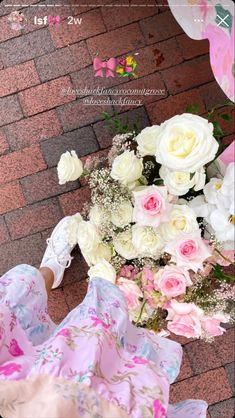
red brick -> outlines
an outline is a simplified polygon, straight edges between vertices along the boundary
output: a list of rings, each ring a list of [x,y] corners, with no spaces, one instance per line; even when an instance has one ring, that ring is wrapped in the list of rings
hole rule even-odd
[[[75,4],[75,3],[73,0],[71,7],[74,16],[85,12],[98,7],[100,4],[105,5],[103,4],[110,3],[110,0],[102,0],[102,3],[99,1],[101,0],[92,0],[92,2],[88,2],[91,3],[93,4],[90,4],[83,2],[83,4]]]
[[[79,281],[79,283],[73,283],[69,284],[64,287],[64,291],[65,299],[69,307],[69,311],[75,308],[82,302],[85,297],[86,296],[88,283],[87,284],[86,280],[81,280],[83,281]]]
[[[36,66],[40,77],[42,81],[46,81],[81,69],[89,65],[92,61],[88,52],[85,42],[80,43],[76,44],[60,49],[36,59]]]
[[[165,81],[168,91],[173,94],[195,87],[208,82],[214,79],[214,76],[210,66],[209,58],[207,56],[203,56],[190,61],[188,61],[174,67],[162,71],[163,80]]]
[[[165,86],[160,77],[159,73],[152,73],[148,77],[138,78],[134,80],[128,82],[119,87],[120,93],[123,89],[126,90],[144,90],[142,89],[151,90],[157,90],[157,94],[152,95],[151,93],[146,95],[142,93],[137,95],[133,94],[129,95],[123,94],[118,95],[113,95],[112,98],[114,100],[119,100],[119,98],[130,100],[137,104],[114,105],[117,112],[125,111],[132,108],[135,108],[144,104],[150,103],[157,100],[160,100],[167,96],[167,93],[165,89]]]
[[[0,214],[2,214],[21,207],[25,205],[25,199],[22,193],[22,192],[21,188],[18,182],[14,182],[16,183],[11,183],[0,187]]]
[[[37,30],[28,34],[23,34],[20,36],[9,40],[1,44],[1,58],[3,63],[5,67],[13,66],[17,64],[25,62],[35,58],[36,57],[49,53],[55,49],[49,32],[48,28],[43,28],[38,31]]]
[[[40,201],[72,190],[78,188],[78,182],[69,182],[64,185],[59,185],[57,171],[54,167],[53,169],[48,169],[48,170],[37,173],[25,178],[20,181],[27,203],[32,203]]]
[[[0,159],[0,184],[4,184],[13,180],[18,179],[45,169],[46,165],[39,147],[37,146],[33,146],[20,151],[16,151],[10,154],[2,156]]]
[[[102,12],[105,24],[108,30],[111,30],[131,23],[139,20],[153,15],[157,13],[158,9],[156,4],[154,0],[150,0],[148,3],[148,7],[119,7],[115,8],[114,12],[110,11],[110,7],[102,7]],[[139,1],[135,0],[131,0],[130,5],[134,3],[135,5],[139,3],[139,4],[143,4],[142,0]],[[149,7],[152,5],[154,7]],[[122,0],[122,4],[124,3]]]
[[[231,387],[234,393],[235,389],[235,363],[233,360],[233,362],[226,365],[225,367],[226,373],[228,377]]]
[[[9,124],[18,120],[22,118],[23,116],[18,100],[17,95],[13,95],[8,97],[0,98],[0,126],[5,126],[3,125]]]
[[[79,157],[95,152],[99,149],[98,143],[93,132],[92,127],[88,126],[64,134],[64,135],[42,142],[41,146],[45,159],[47,163],[48,167],[55,167],[58,163],[61,156],[64,152],[74,150]]]
[[[182,29],[175,19],[173,15],[170,11],[166,11],[166,12],[147,18],[141,21],[140,24],[143,33],[147,44],[155,43],[175,36],[176,35],[183,33]]]
[[[221,361],[216,351],[213,343],[210,344],[201,340],[198,340],[193,342],[186,345],[185,349],[188,355],[192,369],[195,374],[199,374],[203,372],[217,368],[221,366]],[[206,362],[205,360],[206,357]]]
[[[147,105],[147,111],[152,123],[160,123],[173,116],[177,114],[184,113],[188,105],[196,104],[199,105],[199,109],[201,114],[205,111],[204,103],[203,102],[198,91],[199,90],[192,90],[187,92],[182,93],[175,96],[171,96],[163,100],[153,103]]]
[[[219,121],[221,126],[225,133],[225,136],[232,134],[234,135],[234,131],[235,111],[235,107],[233,106],[225,106],[227,107],[222,107],[216,110],[214,114],[214,116],[215,120]],[[227,121],[222,118],[221,117],[222,114],[226,114],[230,116],[230,121]]]
[[[161,42],[142,48],[137,51],[138,55],[136,58],[137,63],[136,72],[139,78],[140,77],[147,75],[158,70],[164,69],[178,64],[183,61],[179,48],[174,37],[168,40]]]
[[[117,116],[123,124],[127,124],[130,130],[133,130],[133,125],[138,124],[140,130],[144,129],[147,126],[149,126],[149,121],[148,116],[146,112],[145,107],[139,107],[137,108],[123,113]],[[114,129],[108,127],[106,121],[101,121],[94,124],[93,127],[98,141],[101,148],[106,148],[112,145],[112,138],[114,137],[115,133]]]
[[[69,25],[67,20],[63,21],[59,26],[50,26],[50,31],[54,44],[57,48],[61,48],[70,44],[72,44],[91,37],[106,31],[102,18],[101,14],[99,10],[93,10],[83,14],[78,17],[83,19],[81,25],[73,24]]]
[[[61,209],[56,199],[51,199],[51,200],[29,206],[22,209],[19,209],[6,215],[5,217],[8,228],[12,239],[16,239],[39,232],[52,227],[56,225],[62,217]]]
[[[74,94],[66,95],[62,92],[72,88],[72,85],[68,76],[65,76],[29,89],[24,91],[19,94],[20,101],[25,115],[30,116],[44,111],[71,101],[75,99]]]
[[[62,127],[55,110],[52,110],[47,112],[36,115],[19,121],[6,127],[5,130],[7,138],[12,150],[20,149],[40,142],[40,141],[54,137],[62,133]]]
[[[0,275],[1,275],[10,269],[19,264],[29,264],[38,267],[41,262],[43,254],[45,250],[46,246],[46,235],[43,233],[38,233],[33,235],[3,244],[0,248]]]
[[[1,81],[0,90],[0,97],[2,97],[25,89],[40,83],[40,82],[35,65],[33,61],[30,61],[25,63],[17,65],[18,66],[8,68],[4,70],[0,71],[0,77]]]
[[[214,81],[199,87],[199,91],[201,96],[205,103],[206,107],[206,109],[211,110],[214,106],[221,105],[221,106],[228,102],[228,99],[216,81]]]
[[[66,316],[69,312],[68,306],[66,302],[64,293],[62,289],[56,289],[52,291],[51,290],[48,300],[48,308],[49,314],[54,322],[56,323],[60,323]]]
[[[10,240],[10,238],[9,233],[7,229],[6,224],[3,217],[1,215],[0,220],[0,245]]]
[[[5,150],[6,152],[9,148],[8,142],[7,142],[5,134],[1,131],[0,132],[0,155],[4,153],[5,153]]]
[[[221,402],[211,406],[209,409],[210,417],[213,418],[234,418],[235,406],[235,398],[231,398],[231,399]]]
[[[230,398],[232,394],[225,372],[223,368],[219,368],[199,375],[174,384],[171,387],[170,395],[170,399],[172,403],[179,402],[186,399],[201,399],[205,401],[210,405],[217,402]]]
[[[231,144],[234,140],[234,134],[227,136],[224,137],[222,141],[224,145],[228,145],[227,146]]]
[[[97,54],[103,59],[118,56],[127,52],[134,50],[136,50],[145,45],[145,42],[143,36],[137,23],[134,23],[129,25],[95,37],[87,40],[88,49],[93,57]]]
[[[18,31],[12,30],[12,29],[9,24],[8,19],[9,16],[8,15],[0,18],[0,25],[1,29],[0,36],[0,42],[3,42],[14,37],[16,37],[20,35],[20,31]],[[8,11],[9,13],[9,8],[6,8]]]
[[[104,111],[108,112],[112,115],[113,113],[111,104],[92,105],[84,103],[84,100],[90,100],[90,96],[89,98],[78,100],[72,103],[70,103],[57,109],[59,117],[61,121],[63,128],[65,132],[84,126],[99,120],[103,118],[101,113]],[[96,96],[92,98],[95,100],[100,99],[105,100],[109,98],[106,96],[102,96],[102,98]]]
[[[182,56],[186,59],[190,59],[201,55],[208,54],[209,52],[209,42],[207,39],[201,40],[196,40],[192,39],[185,34],[183,34],[176,37]]]
[[[190,365],[189,358],[185,350],[184,349],[183,356],[183,357],[181,366],[179,375],[177,379],[177,382],[182,380],[187,379],[193,375],[193,373]]]
[[[88,186],[85,186],[74,191],[64,194],[59,197],[60,204],[62,208],[63,212],[65,216],[73,215],[78,212],[81,212],[83,208],[84,204],[90,201],[90,190]]]
[[[215,338],[214,345],[218,356],[222,363],[223,364],[231,363],[231,362],[235,360],[235,328],[230,328],[221,336]]]

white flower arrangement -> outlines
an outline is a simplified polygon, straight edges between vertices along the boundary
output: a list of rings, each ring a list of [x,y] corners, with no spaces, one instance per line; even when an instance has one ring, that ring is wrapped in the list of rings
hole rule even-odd
[[[76,219],[77,225],[70,225],[68,232],[71,242],[75,242],[75,237],[82,253],[90,268],[88,274],[89,278],[98,277],[117,284],[125,296],[130,316],[134,323],[160,332],[170,331],[176,334],[189,337],[210,339],[226,331],[219,323],[233,320],[231,304],[235,294],[233,277],[222,267],[234,265],[235,212],[234,207],[234,162],[228,165],[224,176],[207,180],[209,164],[217,158],[219,145],[213,134],[213,125],[204,118],[188,113],[173,117],[161,124],[145,128],[137,135],[130,133],[114,137],[112,147],[106,159],[92,161],[90,157],[84,167],[74,151],[63,154],[58,165],[58,175],[60,184],[78,179],[82,175],[88,176],[91,190],[91,199],[90,208],[82,219],[79,214]]]

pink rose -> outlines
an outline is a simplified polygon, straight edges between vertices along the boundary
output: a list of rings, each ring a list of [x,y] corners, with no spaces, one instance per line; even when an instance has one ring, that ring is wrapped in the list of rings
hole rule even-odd
[[[13,338],[10,342],[10,344],[8,350],[11,355],[15,357],[23,355],[25,353],[22,350],[19,346],[16,340],[14,339]]]
[[[221,335],[226,331],[224,328],[220,326],[220,322],[224,322],[224,323],[228,322],[228,319],[223,315],[218,314],[213,317],[205,317],[201,319],[201,323],[202,327],[209,335],[214,337],[217,336]]]
[[[126,65],[125,70],[127,73],[132,73],[132,67],[128,66],[127,67]]]
[[[153,290],[155,289],[154,282],[154,274],[150,267],[144,267],[142,271],[142,275],[141,278],[143,287],[148,290]]]
[[[123,292],[129,309],[137,309],[140,305],[139,297],[140,298],[144,297],[142,292],[136,283],[131,280],[121,277],[120,277],[117,282],[118,285],[121,291]]]
[[[0,375],[10,376],[11,375],[15,372],[20,372],[22,368],[23,367],[19,364],[13,363],[9,363],[3,366],[0,366]]]
[[[157,272],[155,282],[162,293],[166,296],[172,298],[180,295],[185,293],[186,287],[192,285],[192,283],[188,271],[176,266],[166,266]]]
[[[168,221],[168,213],[171,206],[170,205],[167,200],[167,188],[164,186],[157,186],[154,185],[145,187],[143,190],[133,192],[135,200],[135,204],[133,214],[133,220],[138,224],[144,226],[150,226],[155,227],[159,226],[160,222],[164,222]]]
[[[201,334],[201,325],[200,318],[203,312],[202,310],[192,303],[181,303],[173,299],[167,308],[168,312],[167,320],[172,322],[168,322],[167,329],[177,335],[181,335],[190,338],[199,338]]]
[[[166,246],[164,250],[173,256],[177,266],[186,268],[187,270],[191,269],[196,273],[199,269],[203,270],[203,261],[210,257],[212,252],[209,246],[205,243],[201,237],[200,232],[196,231],[196,232],[188,234],[181,233],[175,240],[170,242]]]

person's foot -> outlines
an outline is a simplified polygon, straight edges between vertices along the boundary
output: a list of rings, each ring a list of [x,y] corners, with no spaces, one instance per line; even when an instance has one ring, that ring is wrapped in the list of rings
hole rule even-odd
[[[41,264],[40,268],[47,267],[51,269],[54,273],[54,282],[52,288],[55,288],[59,286],[63,278],[65,269],[69,267],[72,260],[71,253],[75,246],[69,243],[68,234],[68,226],[71,221],[73,217],[69,216],[62,219],[57,225],[54,229],[50,237],[47,241],[47,248],[44,254]]]

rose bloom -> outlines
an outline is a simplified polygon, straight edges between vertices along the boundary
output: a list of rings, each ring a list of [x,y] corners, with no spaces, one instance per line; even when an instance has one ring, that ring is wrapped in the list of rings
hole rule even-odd
[[[169,222],[162,223],[160,227],[163,237],[166,242],[170,241],[176,238],[179,234],[184,233],[190,233],[194,231],[198,231],[199,227],[194,210],[189,207],[188,205],[184,205],[174,204],[171,209],[169,215]]]
[[[171,321],[167,325],[168,330],[177,335],[181,335],[190,338],[199,338],[201,335],[201,325],[200,318],[204,312],[193,303],[181,303],[173,299],[166,308],[168,311],[167,321]]]
[[[60,160],[57,167],[58,176],[59,180],[59,184],[62,185],[69,181],[74,181],[76,180],[82,175],[83,171],[83,166],[82,161],[78,158],[76,152],[74,151],[70,151],[72,152],[67,151],[67,152],[61,155]]]
[[[126,185],[129,183],[133,183],[141,177],[143,169],[143,165],[142,158],[138,158],[133,151],[125,151],[114,159],[111,172],[111,177],[115,180],[119,181],[121,184]]]
[[[213,337],[221,335],[226,331],[225,328],[224,328],[220,326],[220,322],[224,322],[224,323],[228,322],[228,320],[226,316],[222,314],[217,314],[212,317],[203,317],[201,320],[201,324],[204,331],[208,334]]]
[[[192,283],[188,271],[185,270],[176,266],[165,266],[164,268],[160,269],[157,273],[155,278],[155,282],[160,291],[167,297],[172,298],[180,295],[185,293],[186,287],[192,285]]]
[[[134,281],[121,277],[117,280],[117,284],[120,289],[124,294],[127,305],[129,309],[137,309],[140,305],[139,297],[140,298],[144,297],[142,292],[138,286]]]
[[[165,248],[165,251],[172,255],[178,267],[183,267],[189,270],[190,269],[196,272],[200,269],[203,270],[203,262],[211,256],[212,252],[208,245],[206,245],[200,235],[200,231],[190,234],[182,234],[178,236],[175,240],[168,243]]]
[[[156,227],[162,222],[168,221],[168,213],[171,207],[167,200],[167,189],[164,185],[160,187],[153,185],[145,187],[140,190],[133,192],[135,201],[133,216],[133,220],[138,224],[144,226],[149,226]]]
[[[109,262],[105,260],[100,260],[102,261],[98,262],[95,266],[91,267],[88,271],[88,276],[91,278],[89,279],[98,278],[104,279],[111,282],[111,283],[115,283],[116,281],[116,272],[114,268]]]
[[[82,252],[89,253],[94,251],[101,242],[101,238],[100,237],[97,229],[96,226],[89,221],[85,221],[84,220],[80,221],[77,227],[77,237],[78,245],[79,245]]]
[[[164,184],[172,195],[181,196],[185,194],[192,188],[196,191],[200,190],[205,186],[206,177],[204,167],[196,171],[192,177],[190,173],[179,171],[174,171],[170,170],[166,167],[162,166],[159,171],[160,177],[164,180]]]
[[[157,125],[152,125],[154,126],[144,128],[141,132],[137,135],[136,140],[138,144],[138,150],[141,156],[143,157],[149,155],[155,156],[156,152],[157,144],[157,140],[159,133],[160,127]]]
[[[208,120],[196,115],[186,113],[175,116],[161,124],[161,129],[158,138],[156,154],[156,161],[174,171],[183,171],[193,173],[215,158],[219,146],[216,140],[213,136],[213,124],[207,121]]]

